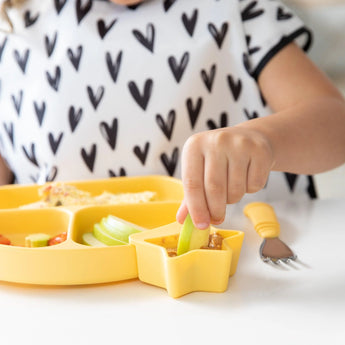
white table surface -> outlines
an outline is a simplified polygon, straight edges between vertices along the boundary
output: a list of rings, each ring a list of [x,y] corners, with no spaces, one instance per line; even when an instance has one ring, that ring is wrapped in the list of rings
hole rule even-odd
[[[224,293],[195,292],[176,299],[169,297],[164,289],[142,283],[137,280],[90,286],[68,287],[51,287],[29,286],[0,282],[0,345],[25,344],[136,344],[214,344],[218,341],[224,344],[298,344],[323,344],[336,345],[345,343],[345,199],[316,201],[290,201],[270,203],[274,206],[281,225],[281,236],[299,256],[300,260],[293,268],[279,269],[259,261],[258,250],[261,240],[243,214],[241,204],[230,207],[224,228],[245,230],[245,238],[236,275],[229,279],[229,289]]]

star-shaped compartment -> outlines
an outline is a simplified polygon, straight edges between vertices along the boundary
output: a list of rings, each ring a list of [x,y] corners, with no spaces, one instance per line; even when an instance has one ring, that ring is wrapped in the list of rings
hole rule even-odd
[[[179,223],[175,222],[155,229],[134,234],[130,236],[130,243],[135,245],[136,249],[138,270],[138,276],[140,280],[146,283],[158,286],[166,289],[171,297],[176,298],[194,291],[223,292],[228,288],[229,276],[232,276],[236,271],[238,261],[244,236],[243,231],[219,229],[212,227],[210,231],[214,231],[223,237],[222,250],[208,249],[193,250],[179,256],[170,257],[167,252],[166,248],[176,248],[181,226]]]

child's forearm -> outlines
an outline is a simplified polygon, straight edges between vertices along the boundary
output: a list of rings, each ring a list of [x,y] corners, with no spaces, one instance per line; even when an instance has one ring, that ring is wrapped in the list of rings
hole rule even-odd
[[[12,180],[13,175],[9,168],[7,166],[2,157],[0,155],[0,185],[2,185],[9,184]]]
[[[345,101],[337,97],[330,97],[300,103],[266,117],[252,120],[237,126],[244,127],[259,131],[266,136],[271,143],[274,157],[274,161],[273,170],[304,174],[313,174],[321,172],[337,167],[345,162]]]

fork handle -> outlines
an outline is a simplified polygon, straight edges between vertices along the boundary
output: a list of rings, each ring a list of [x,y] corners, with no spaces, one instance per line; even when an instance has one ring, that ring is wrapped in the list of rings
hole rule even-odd
[[[263,238],[274,238],[279,236],[280,232],[280,226],[275,213],[273,207],[266,203],[260,202],[253,202],[246,205],[243,211],[244,213],[250,220],[254,226],[254,228],[259,235]]]

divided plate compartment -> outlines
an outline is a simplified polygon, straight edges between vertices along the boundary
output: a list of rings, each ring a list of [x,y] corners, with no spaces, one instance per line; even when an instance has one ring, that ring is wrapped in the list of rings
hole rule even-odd
[[[4,281],[30,284],[61,285],[89,284],[109,282],[138,278],[136,249],[132,244],[116,246],[100,247],[92,247],[83,244],[82,235],[87,232],[92,232],[93,225],[110,214],[145,232],[169,223],[175,220],[176,213],[183,197],[182,181],[164,176],[147,176],[145,177],[118,177],[101,180],[83,181],[66,181],[65,183],[91,193],[91,195],[99,195],[105,191],[112,193],[133,193],[145,191],[151,191],[156,192],[156,198],[152,201],[145,203],[115,205],[63,207],[52,207],[40,209],[19,209],[22,205],[39,201],[38,190],[41,186],[36,185],[24,186],[17,185],[0,187],[0,234],[10,239],[13,245],[0,245],[0,280]],[[32,248],[24,247],[25,237],[30,234],[39,233],[45,233],[53,237],[67,231],[67,239],[62,243],[46,247]]]
[[[180,297],[188,293],[195,291],[223,292],[228,288],[229,276],[235,274],[239,258],[244,236],[243,231],[231,230],[227,230],[211,227],[211,232],[215,232],[223,237],[222,246],[221,250],[213,249],[200,249],[192,250],[182,255],[171,257],[168,255],[167,248],[176,248],[180,231],[182,225],[174,221],[173,223],[148,231],[132,234],[130,237],[130,243],[135,245],[137,254],[138,270],[138,276],[141,281],[166,289],[169,295],[174,298]]]

